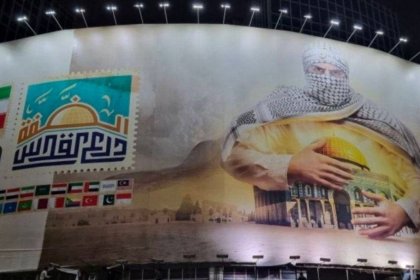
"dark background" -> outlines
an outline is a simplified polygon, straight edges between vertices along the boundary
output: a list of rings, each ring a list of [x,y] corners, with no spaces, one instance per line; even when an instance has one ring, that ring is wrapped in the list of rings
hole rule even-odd
[[[119,24],[133,24],[140,23],[138,11],[133,6],[136,1],[144,3],[143,16],[146,23],[164,23],[164,17],[163,10],[158,7],[158,3],[165,0],[0,0],[0,8],[4,12],[0,15],[4,24],[0,26],[0,41],[8,41],[32,35],[23,23],[17,23],[16,18],[19,12],[32,11],[27,15],[30,19],[30,23],[38,33],[43,33],[58,30],[57,26],[50,17],[44,15],[45,9],[50,7],[57,9],[57,18],[65,29],[78,28],[83,28],[84,24],[80,15],[74,13],[75,7],[82,7],[86,9],[86,18],[89,26],[105,26],[114,24],[111,13],[105,10],[105,5],[113,3],[119,7],[116,16]],[[226,23],[237,25],[248,25],[251,14],[249,10],[251,5],[262,5],[270,0],[167,0],[172,5],[167,10],[169,23],[196,23],[196,14],[192,7],[192,2],[200,2],[204,4],[204,9],[200,14],[201,23],[222,23],[222,10],[219,5],[225,1],[231,4],[232,8],[227,14]],[[408,59],[420,51],[420,0],[371,0],[389,8],[397,17],[401,36],[406,36],[410,41],[406,44],[402,44],[393,54]],[[338,36],[336,31],[332,30],[330,38],[343,40],[353,31],[348,28],[344,31],[344,26],[340,26],[343,35]],[[387,34],[385,29],[385,36],[389,42],[385,47],[379,48],[384,51],[388,51],[394,43],[398,41],[397,35]],[[255,15],[253,26],[262,27],[267,26],[263,13]],[[372,30],[363,30],[368,38],[374,35]],[[328,19],[325,19],[325,26],[320,27],[320,31],[325,31],[328,27]],[[281,7],[276,7],[277,0],[271,0],[273,4],[273,11]],[[298,31],[300,23],[299,19],[294,25]],[[415,61],[420,63],[420,55]],[[354,43],[361,43],[355,38]],[[363,45],[368,45],[365,39]],[[311,34],[308,29],[305,33]],[[378,48],[374,43],[373,47]],[[342,2],[347,4],[347,0]],[[318,32],[318,36],[323,33]],[[310,1],[306,0],[301,3]]]

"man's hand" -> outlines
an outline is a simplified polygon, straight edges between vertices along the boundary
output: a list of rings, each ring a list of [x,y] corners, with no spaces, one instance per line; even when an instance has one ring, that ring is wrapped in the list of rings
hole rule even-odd
[[[352,221],[353,225],[368,225],[374,227],[359,230],[360,234],[366,235],[370,238],[380,239],[394,234],[401,230],[401,228],[409,223],[410,219],[403,209],[397,204],[387,199],[380,195],[362,191],[364,196],[378,203],[378,206],[372,207],[355,208],[352,212],[356,214],[370,215],[372,217],[356,218]]]
[[[325,138],[316,142],[308,146],[293,156],[289,164],[288,171],[288,178],[290,186],[294,181],[300,181],[310,183],[315,183],[332,189],[341,190],[346,183],[353,178],[352,171],[350,165],[321,154],[317,152],[326,144]]]

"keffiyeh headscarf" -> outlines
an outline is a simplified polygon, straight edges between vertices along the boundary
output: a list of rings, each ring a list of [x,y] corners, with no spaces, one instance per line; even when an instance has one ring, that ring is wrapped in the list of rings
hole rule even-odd
[[[356,93],[349,85],[349,67],[341,54],[330,46],[324,43],[319,43],[306,49],[303,55],[303,67],[307,84],[303,89],[295,87],[280,87],[250,110],[240,115],[233,123],[225,140],[224,149],[228,146],[232,147],[239,136],[241,130],[249,126],[292,117],[303,116],[316,113],[323,114],[345,110],[349,111],[346,120],[362,125],[386,137],[409,154],[415,164],[420,168],[420,149],[412,133],[396,118],[384,109],[379,107],[372,102],[363,98],[360,94]],[[322,63],[331,64],[345,73],[344,77],[335,77],[328,74],[316,74],[309,71],[310,67]]]

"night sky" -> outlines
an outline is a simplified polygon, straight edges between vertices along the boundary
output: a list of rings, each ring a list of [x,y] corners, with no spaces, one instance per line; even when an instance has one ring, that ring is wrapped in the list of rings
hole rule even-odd
[[[401,35],[406,36],[410,40],[406,46],[403,47],[408,56],[412,57],[411,56],[420,51],[420,0],[375,0],[378,2],[388,7],[395,12],[400,22],[400,27]]]

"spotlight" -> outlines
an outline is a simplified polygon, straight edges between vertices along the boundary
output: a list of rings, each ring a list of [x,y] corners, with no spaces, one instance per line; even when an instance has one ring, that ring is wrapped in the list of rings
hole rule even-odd
[[[404,37],[400,37],[399,40],[388,53],[390,54],[402,43],[407,43],[408,41],[408,39]]]
[[[44,13],[47,15],[52,17],[61,30],[63,30],[63,28],[57,19],[55,15],[56,15],[56,12],[53,10],[48,10]]]
[[[84,17],[85,9],[83,8],[77,8],[76,7],[75,12],[81,15],[86,27],[88,27],[88,26],[85,16]]]
[[[378,36],[382,36],[384,35],[384,31],[380,30],[377,30],[375,33],[375,35],[369,44],[368,47],[369,48],[371,47],[373,43],[376,39]]]
[[[31,31],[34,35],[38,35],[37,34],[31,26],[28,21],[28,18],[25,16],[24,15],[17,17],[16,21],[17,20],[18,22],[22,22],[25,23],[25,24]]]
[[[197,3],[195,4],[193,4],[193,9],[197,10],[196,11],[197,17],[197,24],[200,24],[200,9],[201,11],[204,7],[203,4]]]
[[[170,7],[170,4],[167,2],[162,2],[164,3],[160,3],[159,6],[161,8],[163,8],[165,18],[166,24],[168,24],[168,20],[166,8]]]
[[[142,25],[143,23],[144,25],[144,22],[142,14],[142,10],[144,7],[145,6],[141,3],[136,3],[138,4],[134,4],[134,7],[138,9],[136,10],[138,10]]]
[[[280,21],[283,14],[287,14],[288,12],[288,10],[286,9],[279,9],[279,13],[280,13],[275,26],[274,29],[277,29],[278,26]]]
[[[330,31],[333,27],[334,26],[339,26],[340,22],[337,20],[331,20],[330,23],[330,25],[328,29],[324,35],[323,37],[326,38],[326,37]]]
[[[351,41],[350,40],[354,35],[357,31],[361,31],[363,29],[361,25],[353,25],[353,31],[346,41],[347,42]]]
[[[308,14],[304,15],[304,21],[300,29],[299,33],[302,33],[303,30],[305,25],[306,25],[307,21],[311,19],[312,19],[312,15],[311,14]]]
[[[252,13],[251,16],[250,21],[248,26],[251,26],[255,13],[256,13],[260,12],[260,8],[255,6],[252,6],[250,9]]]
[[[115,15],[115,11],[117,11],[117,6],[113,5],[108,5],[106,8],[107,10],[112,12],[113,17],[114,21],[114,24],[117,25],[117,20]]]

